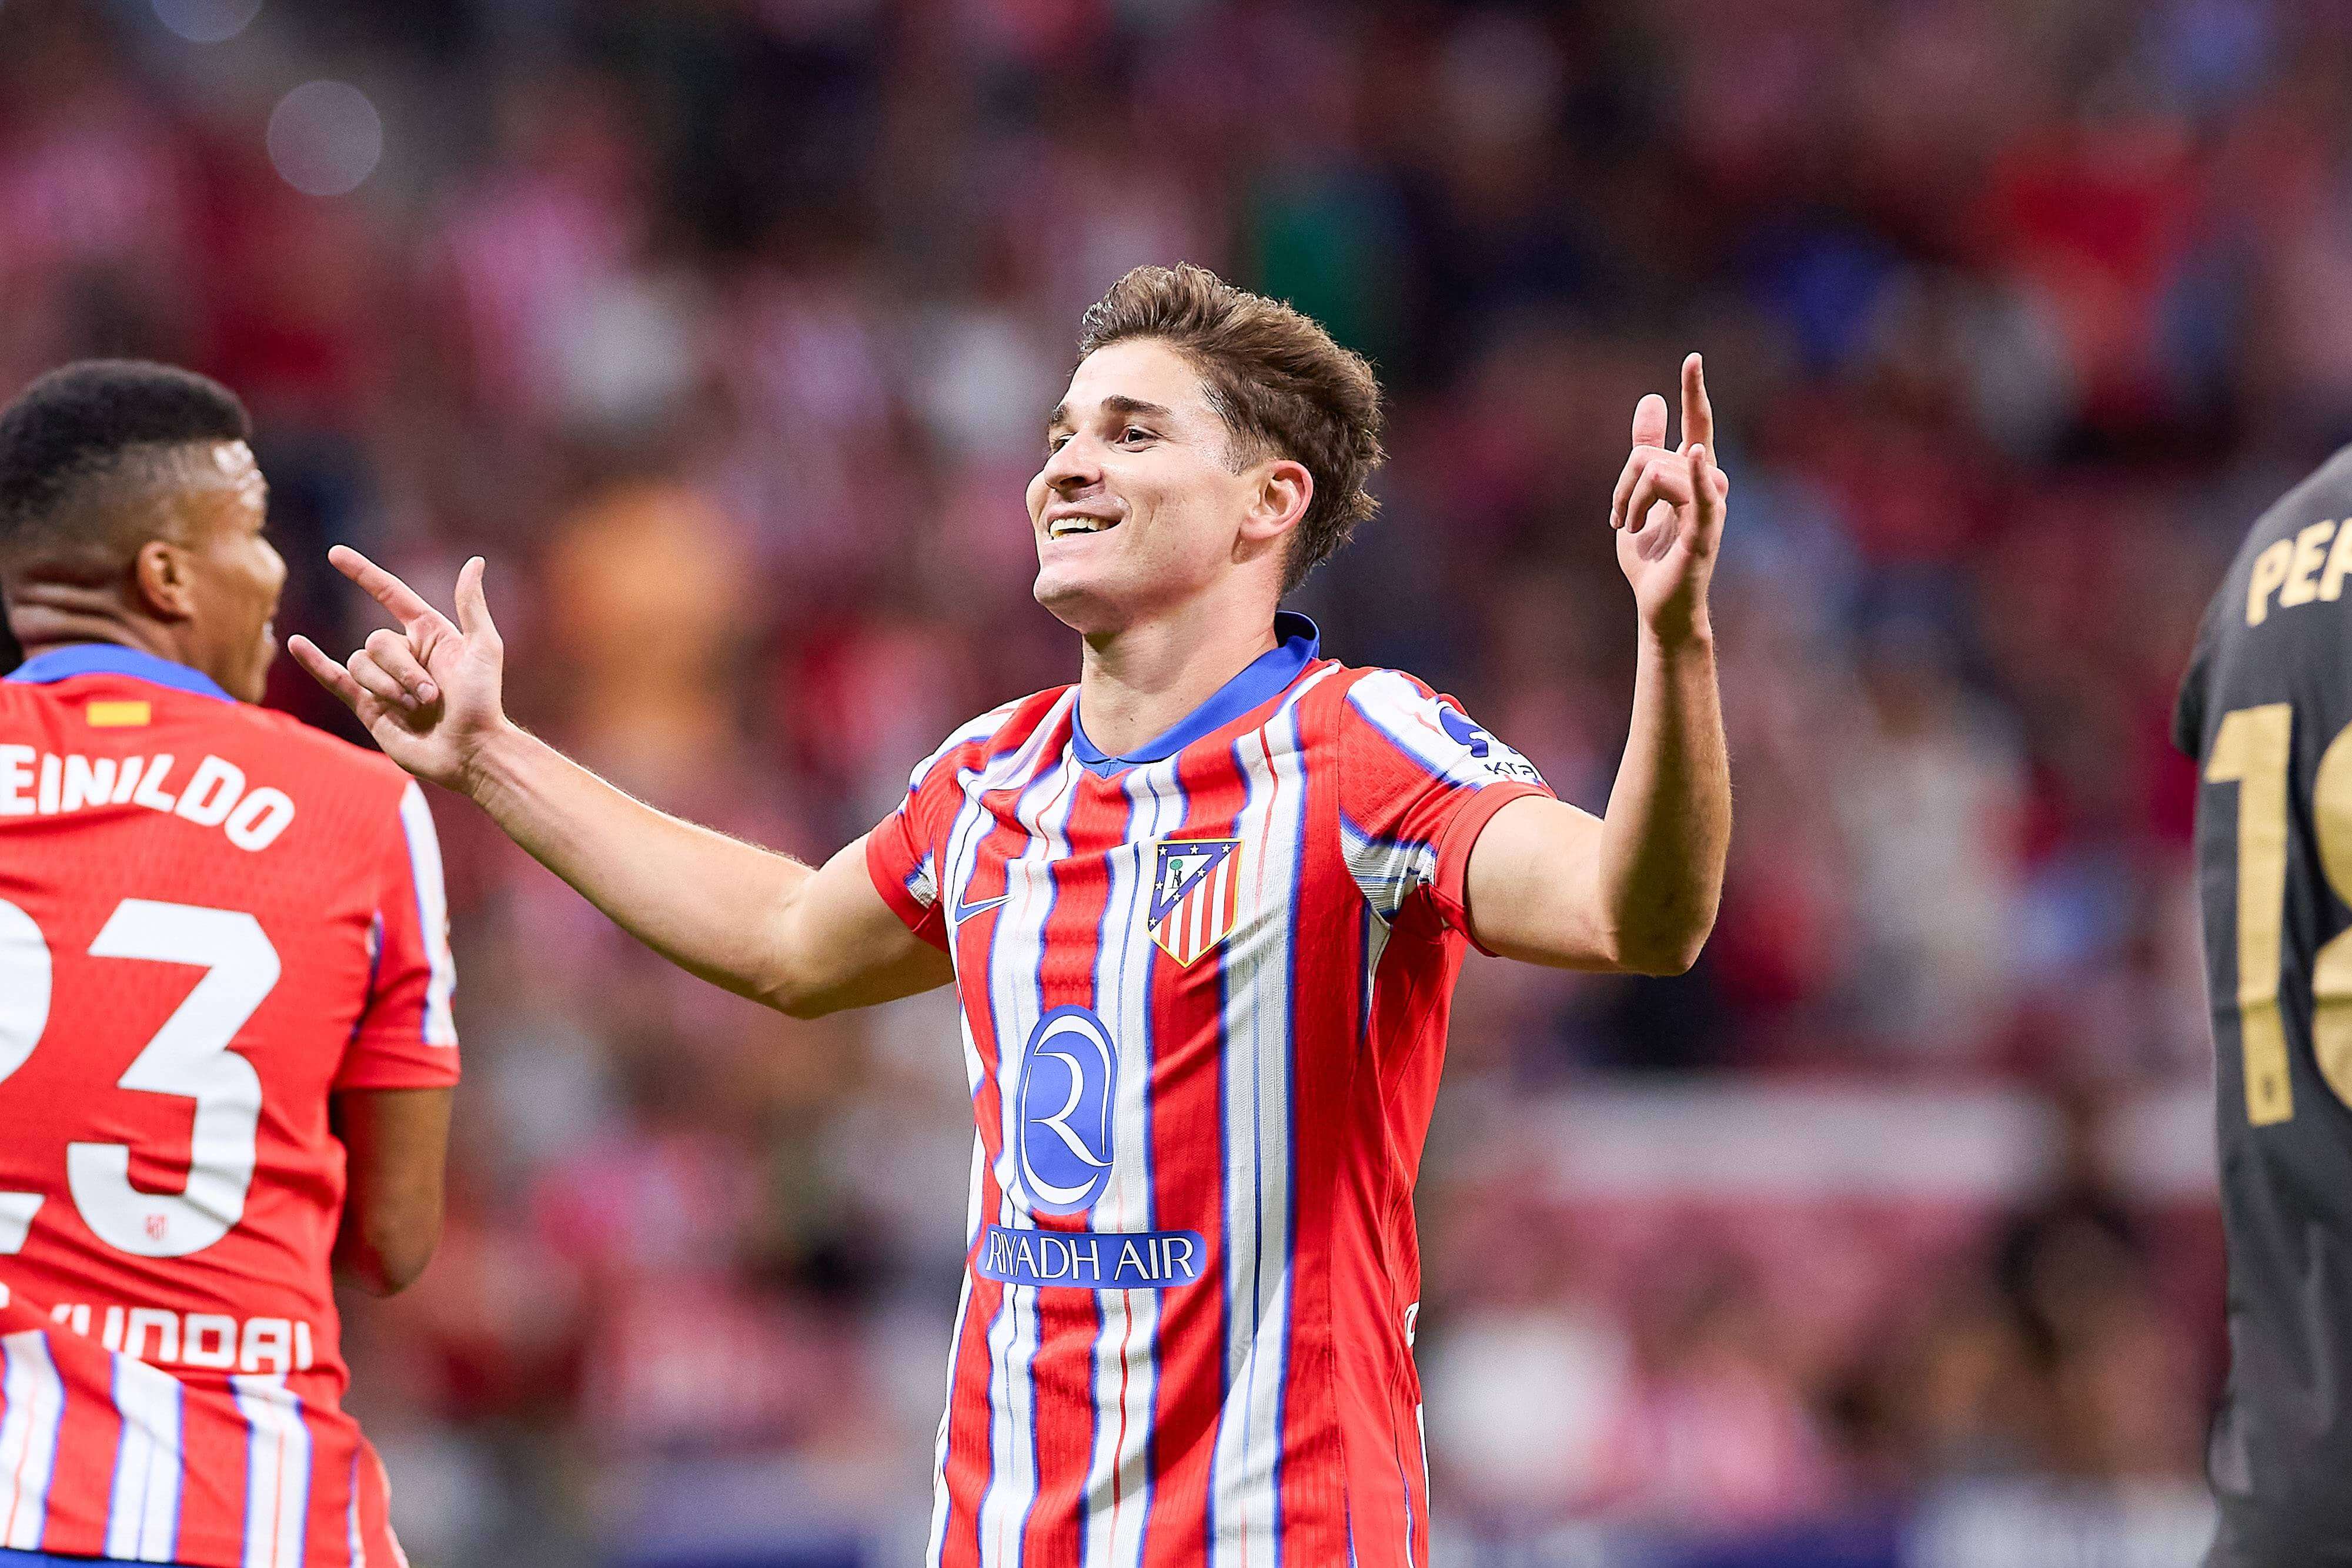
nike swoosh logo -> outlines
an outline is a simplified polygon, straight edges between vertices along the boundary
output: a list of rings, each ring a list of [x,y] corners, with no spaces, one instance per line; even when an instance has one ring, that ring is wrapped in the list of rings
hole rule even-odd
[[[961,903],[955,912],[955,919],[959,924],[971,917],[1006,902],[1010,894],[983,900]]]

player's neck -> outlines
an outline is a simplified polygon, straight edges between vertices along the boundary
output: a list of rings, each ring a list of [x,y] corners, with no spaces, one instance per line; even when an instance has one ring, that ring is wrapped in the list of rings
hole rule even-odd
[[[1087,739],[1113,757],[1132,752],[1176,726],[1258,657],[1277,646],[1272,614],[1260,604],[1211,612],[1200,606],[1086,640],[1078,701]]]
[[[134,649],[176,664],[191,662],[169,626],[131,616],[91,595],[30,585],[11,598],[7,612],[11,630],[27,659],[56,648],[82,643],[107,643]]]

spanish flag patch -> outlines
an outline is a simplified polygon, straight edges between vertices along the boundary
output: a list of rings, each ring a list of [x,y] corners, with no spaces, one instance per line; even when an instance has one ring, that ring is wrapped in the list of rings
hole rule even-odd
[[[152,706],[149,702],[138,700],[115,700],[111,701],[92,701],[86,706],[86,719],[89,727],[95,728],[141,727],[152,723]]]

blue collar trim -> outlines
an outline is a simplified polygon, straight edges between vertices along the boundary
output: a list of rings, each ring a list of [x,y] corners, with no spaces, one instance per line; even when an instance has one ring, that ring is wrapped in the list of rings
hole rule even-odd
[[[59,646],[26,660],[6,680],[29,684],[52,684],[84,674],[119,674],[233,704],[236,699],[206,675],[192,668],[128,646],[103,643],[87,643]]]
[[[1308,616],[1290,612],[1278,612],[1274,622],[1279,645],[1259,656],[1176,725],[1132,753],[1115,757],[1102,751],[1087,737],[1074,704],[1072,747],[1081,763],[1098,777],[1108,778],[1125,768],[1160,761],[1282,693],[1319,653],[1319,630]]]

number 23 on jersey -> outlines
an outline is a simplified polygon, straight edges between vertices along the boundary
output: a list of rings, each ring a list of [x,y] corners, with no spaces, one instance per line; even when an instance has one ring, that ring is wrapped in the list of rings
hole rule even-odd
[[[89,956],[200,967],[204,977],[117,1081],[121,1089],[194,1100],[188,1181],[180,1194],[141,1191],[130,1182],[131,1147],[120,1143],[69,1141],[63,1151],[67,1182],[75,1207],[94,1236],[121,1252],[149,1258],[185,1257],[222,1240],[240,1220],[253,1176],[262,1092],[258,1074],[230,1045],[278,982],[280,959],[257,920],[247,914],[128,898],[117,906],[91,945]],[[24,1066],[41,1041],[49,1018],[53,978],[51,949],[41,930],[22,908],[0,899],[0,1084]],[[0,1255],[20,1251],[46,1197],[40,1193],[0,1192]]]

